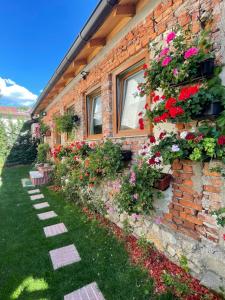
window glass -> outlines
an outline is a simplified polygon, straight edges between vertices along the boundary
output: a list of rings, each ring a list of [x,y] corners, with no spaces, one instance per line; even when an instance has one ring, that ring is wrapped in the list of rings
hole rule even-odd
[[[138,114],[139,112],[143,110],[146,103],[146,97],[141,97],[139,96],[137,91],[137,87],[139,83],[144,82],[144,72],[145,71],[141,70],[127,77],[121,79],[121,82],[122,81],[120,85],[121,91],[120,90],[121,95],[120,100],[121,101],[120,106],[121,107],[120,112],[120,130],[126,130],[135,129],[139,128],[138,119],[139,119]]]
[[[88,97],[89,117],[89,133],[90,135],[101,134],[102,132],[102,104],[101,95],[97,94],[96,94]]]

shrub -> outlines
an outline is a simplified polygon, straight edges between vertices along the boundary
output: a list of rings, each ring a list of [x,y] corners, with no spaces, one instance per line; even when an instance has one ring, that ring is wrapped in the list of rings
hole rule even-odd
[[[39,144],[38,146],[37,161],[39,163],[46,163],[48,160],[48,155],[50,151],[50,146],[46,143],[42,143],[44,144]]]

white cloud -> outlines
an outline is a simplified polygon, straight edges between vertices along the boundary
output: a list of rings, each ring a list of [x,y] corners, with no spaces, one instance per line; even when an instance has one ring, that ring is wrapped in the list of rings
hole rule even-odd
[[[0,96],[1,94],[0,102],[4,102],[5,106],[6,105],[8,101],[9,105],[21,106],[29,106],[33,105],[36,101],[37,99],[37,95],[36,95],[31,92],[26,88],[22,86],[21,86],[12,80],[10,79],[5,79],[1,77],[0,78]]]

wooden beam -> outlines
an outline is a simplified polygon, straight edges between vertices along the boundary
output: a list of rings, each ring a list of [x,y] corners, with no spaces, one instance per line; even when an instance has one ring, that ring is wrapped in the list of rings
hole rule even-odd
[[[93,38],[95,39],[91,39],[88,44],[89,47],[92,48],[98,47],[102,47],[106,45],[106,39],[104,38]]]
[[[78,66],[82,66],[87,65],[87,60],[85,59],[77,59],[79,60],[75,60],[73,63],[73,65],[74,67]]]
[[[72,71],[68,72],[63,75],[63,79],[67,80],[66,81],[71,78],[74,78],[75,76],[75,71]]]
[[[134,4],[123,4],[125,5],[120,4],[122,5],[117,5],[113,14],[115,16],[119,16],[132,17],[134,16],[136,12],[136,8]]]

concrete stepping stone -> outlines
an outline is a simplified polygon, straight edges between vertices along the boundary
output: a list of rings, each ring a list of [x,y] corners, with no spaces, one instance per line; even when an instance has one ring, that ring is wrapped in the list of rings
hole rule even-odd
[[[38,189],[33,189],[35,190],[30,190],[29,189],[28,194],[32,195],[35,194],[40,193],[40,190]]]
[[[23,178],[22,180],[21,178],[22,185],[24,188],[33,187],[35,187],[32,183],[30,179],[28,178]]]
[[[54,211],[49,211],[47,212],[46,212],[38,214],[37,215],[40,221],[41,220],[47,220],[58,216],[57,215]]]
[[[50,206],[48,202],[41,202],[43,203],[39,203],[32,206],[36,209],[40,209],[45,208]]]
[[[63,224],[65,223],[59,223],[57,224],[56,224],[44,227],[43,229],[46,237],[50,237],[62,234],[66,232],[68,232],[68,231],[65,225]]]
[[[30,198],[32,201],[42,199],[44,199],[44,195],[42,194],[39,194],[35,195],[31,195]]]
[[[64,296],[64,300],[105,300],[105,299],[103,295],[99,289],[97,283],[95,282],[92,283],[87,285],[71,293]]]
[[[54,270],[80,261],[81,259],[78,252],[76,248],[72,243],[71,245],[70,245],[53,250],[52,250],[49,252],[53,267]]]

